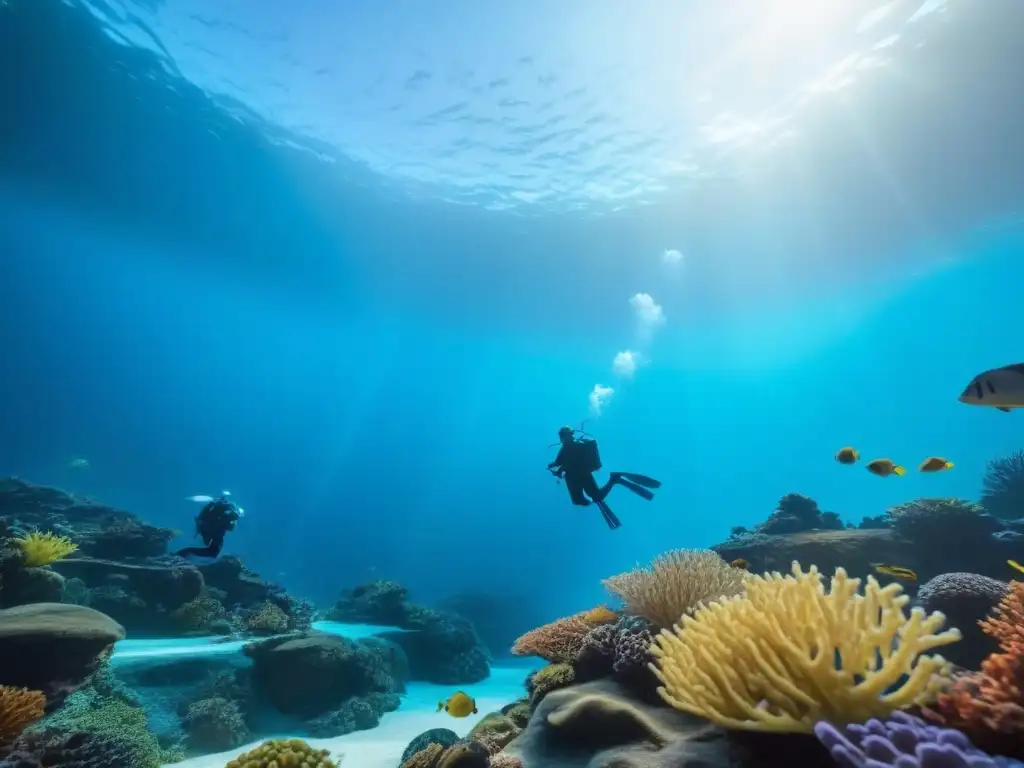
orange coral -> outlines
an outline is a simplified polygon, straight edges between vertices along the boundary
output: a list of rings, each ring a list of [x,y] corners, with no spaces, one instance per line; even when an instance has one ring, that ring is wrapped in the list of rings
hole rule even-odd
[[[44,716],[45,696],[42,692],[27,689],[4,686],[0,686],[0,745],[5,745],[17,738],[26,727]]]
[[[963,731],[979,747],[989,752],[1024,759],[1024,583],[1012,582],[1008,591],[992,617],[979,623],[986,633],[999,641],[1002,652],[992,654],[983,662],[981,671],[960,675],[949,690],[939,696],[934,709],[925,709],[924,713],[932,719]]]
[[[1024,657],[1024,582],[1012,581],[1005,595],[996,610],[995,615],[979,623],[983,630],[990,636],[998,640],[1004,652]]]
[[[596,626],[617,620],[618,615],[602,606],[557,620],[530,631],[518,638],[512,648],[512,654],[520,656],[537,656],[553,663],[574,663],[583,647],[584,639],[591,629]]]

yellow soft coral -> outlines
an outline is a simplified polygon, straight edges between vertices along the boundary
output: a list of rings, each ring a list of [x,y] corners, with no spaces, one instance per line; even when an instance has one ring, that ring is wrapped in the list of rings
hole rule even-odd
[[[336,768],[337,763],[329,759],[329,751],[315,749],[300,739],[276,739],[266,741],[253,749],[228,762],[225,768],[264,768],[269,765],[278,768]]]
[[[32,567],[44,566],[56,561],[79,549],[68,537],[47,533],[32,532],[23,537],[14,540],[23,552],[25,565]]]
[[[791,575],[746,576],[745,594],[709,604],[682,618],[682,627],[662,631],[650,646],[658,664],[649,665],[663,684],[658,693],[673,707],[705,718],[723,727],[755,731],[810,732],[820,719],[842,724],[886,717],[894,711],[931,700],[943,681],[948,666],[940,656],[921,656],[925,651],[957,641],[961,634],[955,629],[939,632],[946,618],[939,612],[928,615],[916,607],[908,619],[902,608],[910,601],[896,582],[883,587],[870,575],[863,595],[859,593],[861,579],[852,579],[839,567],[827,592],[815,565],[806,574],[794,561]]]

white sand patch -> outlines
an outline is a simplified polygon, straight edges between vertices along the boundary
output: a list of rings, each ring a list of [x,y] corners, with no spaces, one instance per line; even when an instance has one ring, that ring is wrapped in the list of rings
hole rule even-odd
[[[451,695],[460,686],[442,686],[425,683],[410,683],[399,710],[385,714],[377,728],[328,739],[306,739],[313,747],[330,750],[333,759],[342,761],[345,768],[398,768],[402,753],[410,741],[424,731],[434,728],[448,728],[463,737],[486,715],[519,698],[525,694],[523,683],[530,667],[492,667],[491,677],[480,683],[460,687],[476,699],[478,713],[465,718],[454,718],[443,712],[436,712],[437,703]],[[174,764],[181,768],[222,768],[230,760],[257,745],[258,741],[230,751],[193,758]]]

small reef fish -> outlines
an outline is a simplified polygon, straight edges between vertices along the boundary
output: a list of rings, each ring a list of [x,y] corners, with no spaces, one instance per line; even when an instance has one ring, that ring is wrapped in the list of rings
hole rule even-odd
[[[1007,564],[1013,568],[1023,573],[1024,573],[1024,565],[1022,565],[1018,562],[1014,560],[1010,559],[1011,560],[1007,560]]]
[[[859,452],[854,448],[847,446],[839,450],[835,456],[835,460],[841,464],[847,465],[851,465],[855,463],[859,460],[860,456]]]
[[[90,465],[88,460],[84,458],[75,458],[70,461],[68,467],[75,469],[87,469]]]
[[[948,470],[954,467],[954,463],[940,457],[928,457],[918,468],[920,472],[931,473]]]
[[[747,560],[743,558],[738,558],[730,562],[730,566],[734,568],[745,570],[749,570],[749,564]]]
[[[881,563],[873,563],[872,566],[877,573],[891,576],[895,578],[910,581],[917,582],[917,575],[913,570],[898,566],[894,566]]]
[[[884,458],[874,460],[868,463],[866,467],[869,471],[876,475],[883,477],[887,477],[892,475],[901,476],[906,474],[905,468],[895,463],[889,459]]]
[[[992,407],[1006,413],[1015,408],[1024,408],[1024,363],[1018,363],[986,371],[974,377],[959,397],[959,402],[972,405]]]
[[[471,714],[477,714],[477,709],[474,699],[461,691],[457,691],[446,701],[439,701],[436,712],[439,712],[443,710],[451,716],[459,718],[466,717]]]

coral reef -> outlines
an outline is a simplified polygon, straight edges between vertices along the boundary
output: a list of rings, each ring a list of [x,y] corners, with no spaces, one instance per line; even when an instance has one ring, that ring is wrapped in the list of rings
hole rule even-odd
[[[652,625],[646,620],[639,617],[625,616],[614,624],[601,625],[592,629],[585,638],[583,647],[575,663],[576,678],[582,682],[609,676],[632,693],[643,699],[659,699],[655,694],[658,683],[648,664],[654,659],[648,650],[652,640]]]
[[[1018,451],[1008,456],[989,461],[984,478],[980,503],[984,509],[995,517],[1006,520],[1024,519],[1024,451]]]
[[[0,768],[113,768],[141,768],[130,763],[131,755],[121,751],[119,744],[100,735],[83,732],[68,733],[56,730],[42,730],[25,734],[7,749],[0,749]]]
[[[337,768],[337,763],[331,760],[328,751],[315,749],[300,739],[281,739],[279,740],[270,740],[228,762],[225,768],[264,768],[269,765],[277,768]]]
[[[813,730],[842,768],[882,768],[888,766],[903,768],[927,768],[931,766],[942,766],[948,768],[1024,768],[1023,764],[1001,758],[991,758],[971,744],[964,734],[957,731],[928,725],[918,718],[904,712],[896,712],[886,721],[872,719],[863,724],[851,724],[840,730],[828,722],[818,723]]]
[[[591,609],[552,622],[530,631],[518,638],[512,648],[512,654],[519,656],[536,656],[552,663],[574,663],[582,651],[587,634],[596,626],[617,620],[617,615],[605,609]]]
[[[198,567],[167,553],[167,544],[178,532],[148,525],[128,512],[78,498],[57,490],[11,478],[0,481],[0,572],[0,606],[9,607],[31,603],[61,601],[90,606],[110,616],[135,636],[161,636],[248,631],[248,621],[259,611],[270,612],[270,604],[286,616],[286,630],[304,630],[310,625],[312,606],[289,596],[281,586],[264,582],[235,558],[225,557],[212,564]],[[266,632],[265,625],[257,621],[252,632]],[[74,582],[74,589],[66,591],[65,582]]]
[[[491,764],[491,757],[485,745],[471,739],[466,739],[457,742],[449,747],[444,747],[437,743],[431,743],[422,749],[414,753],[402,763],[403,768],[488,768]]]
[[[401,647],[408,659],[412,679],[442,684],[469,684],[486,679],[490,673],[486,654],[472,623],[462,616],[428,608],[409,601],[407,589],[390,581],[375,581],[344,592],[324,618],[341,622],[360,622],[393,626],[412,631],[383,633],[379,636]]]
[[[928,613],[938,611],[945,615],[949,624],[959,629],[962,635],[961,641],[948,647],[944,654],[949,661],[961,667],[977,669],[984,658],[997,650],[998,645],[994,638],[984,632],[978,624],[1002,599],[1007,589],[1007,583],[977,574],[967,573],[947,573],[933,578],[920,587],[914,602]]]
[[[680,549],[668,552],[658,557],[646,568],[640,568],[603,580],[604,587],[623,601],[625,613],[645,618],[658,628],[669,628],[703,602],[738,594],[742,589],[743,571],[732,567],[713,551]]]
[[[1012,582],[993,616],[982,622],[982,628],[999,642],[999,651],[985,659],[979,672],[969,672],[957,676],[949,689],[940,694],[934,706],[924,709],[924,715],[942,724],[957,728],[967,734],[973,743],[991,753],[1024,759],[1024,641],[1024,582]]]
[[[807,573],[793,562],[792,575],[748,576],[745,594],[712,603],[685,617],[675,632],[662,631],[651,650],[657,658],[656,673],[664,686],[658,691],[670,705],[731,729],[810,732],[817,721],[859,722],[927,701],[936,693],[937,677],[947,664],[941,657],[922,654],[960,639],[956,629],[939,632],[945,618],[940,614],[927,615],[915,608],[908,619],[902,608],[910,601],[898,583],[882,587],[870,576],[863,595],[859,594],[860,580],[848,578],[844,570],[838,568],[828,590],[823,589],[821,574],[813,565]]]

